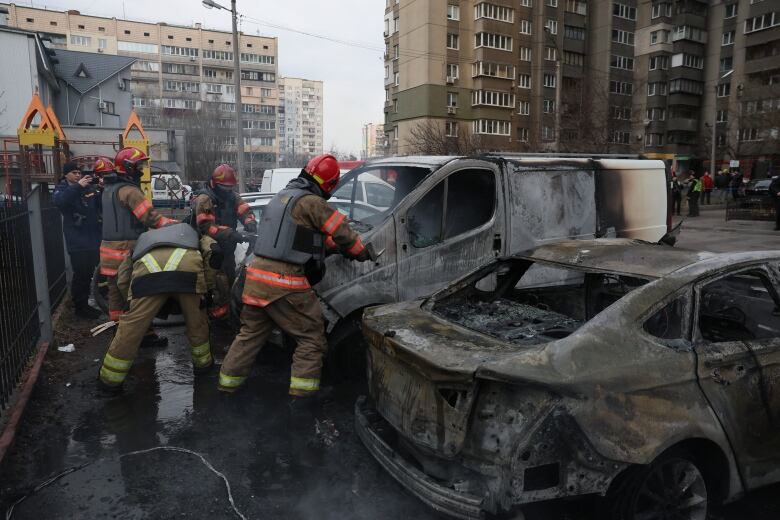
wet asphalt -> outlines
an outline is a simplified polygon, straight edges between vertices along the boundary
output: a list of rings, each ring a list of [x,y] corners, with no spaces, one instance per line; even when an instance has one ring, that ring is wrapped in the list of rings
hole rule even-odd
[[[108,333],[93,339],[83,333],[95,324],[67,318],[64,325],[60,327],[56,344],[50,349],[13,446],[0,466],[0,512],[24,496],[28,497],[14,508],[13,519],[159,519],[180,518],[239,519],[230,505],[223,481],[190,453],[160,451],[138,454],[131,453],[160,446],[179,447],[198,452],[229,481],[237,509],[249,519],[366,519],[441,518],[395,483],[366,452],[353,429],[353,407],[356,397],[364,392],[364,383],[348,380],[334,385],[330,400],[312,412],[290,409],[286,395],[289,372],[288,354],[269,347],[261,356],[243,392],[227,397],[216,390],[217,372],[194,378],[182,326],[158,329],[171,340],[166,349],[143,350],[132,369],[123,394],[109,398],[96,390],[95,379],[110,338]],[[780,517],[780,485],[768,487],[710,515],[715,520],[774,520]],[[738,244],[730,234],[691,230],[681,235],[681,242],[717,250],[780,247],[780,237],[741,234]],[[596,520],[586,502],[556,502],[531,507],[528,519]],[[223,328],[212,332],[212,349],[219,360],[233,335]],[[80,468],[34,493],[34,487],[65,470]],[[57,352],[56,346],[72,342],[77,346],[74,353]]]

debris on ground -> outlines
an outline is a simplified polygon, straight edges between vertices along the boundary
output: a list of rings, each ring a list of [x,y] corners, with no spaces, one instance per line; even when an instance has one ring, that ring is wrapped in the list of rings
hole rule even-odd
[[[324,420],[315,419],[315,432],[318,439],[325,447],[332,447],[336,439],[340,436],[340,432],[336,428],[335,423],[329,419],[322,419]]]
[[[75,347],[73,343],[70,343],[70,344],[58,347],[58,351],[62,352],[69,353],[75,352]]]

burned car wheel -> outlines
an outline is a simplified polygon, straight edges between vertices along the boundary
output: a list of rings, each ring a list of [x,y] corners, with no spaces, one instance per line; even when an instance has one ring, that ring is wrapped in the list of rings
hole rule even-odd
[[[616,520],[706,520],[708,509],[708,488],[704,475],[692,458],[683,454],[661,457],[647,466],[629,469],[614,492],[609,508],[609,519]]]

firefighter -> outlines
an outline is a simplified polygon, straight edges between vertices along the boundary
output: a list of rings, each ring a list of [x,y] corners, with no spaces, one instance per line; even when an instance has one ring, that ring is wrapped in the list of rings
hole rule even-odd
[[[107,277],[109,317],[112,321],[118,321],[125,311],[127,298],[121,294],[117,284],[117,276],[122,268],[129,269],[129,258],[138,237],[149,228],[154,229],[175,223],[176,221],[160,215],[146,198],[139,187],[144,165],[149,159],[145,153],[132,146],[121,150],[117,153],[114,163],[114,173],[104,176],[104,189],[102,197],[103,218],[102,229],[102,242],[100,248],[100,273]],[[167,344],[167,338],[160,337],[150,331],[144,340],[144,346],[163,346]]]
[[[210,348],[208,322],[202,302],[210,288],[204,256],[214,262],[222,263],[221,256],[212,256],[212,250],[200,251],[201,243],[208,248],[209,242],[200,242],[198,233],[188,224],[181,223],[145,232],[139,236],[132,253],[132,276],[120,275],[118,282],[121,286],[129,285],[130,309],[119,322],[116,334],[104,358],[99,377],[104,388],[120,389],[133,363],[146,331],[154,318],[170,300],[174,300],[180,307],[186,323],[186,334],[190,344],[193,366],[196,373],[206,372],[214,365]]]
[[[225,317],[229,311],[230,288],[235,280],[235,255],[236,243],[245,241],[243,236],[236,232],[239,219],[248,233],[255,233],[257,229],[255,218],[248,205],[234,190],[237,183],[235,170],[229,164],[220,164],[213,170],[210,180],[196,195],[192,202],[194,222],[200,233],[217,241],[223,253],[224,261],[222,267],[223,274],[217,273],[216,278],[217,289],[214,296],[214,304],[209,311],[210,316],[217,319]]]
[[[369,258],[368,250],[345,220],[345,216],[328,205],[326,201],[338,183],[340,174],[337,160],[331,155],[322,155],[312,159],[297,178],[293,180],[269,202],[263,214],[254,248],[255,258],[247,269],[245,286],[242,297],[241,329],[231,345],[222,365],[219,377],[219,390],[232,393],[245,382],[254,360],[273,328],[277,326],[296,340],[289,392],[294,397],[313,396],[319,389],[323,357],[327,349],[322,312],[318,299],[311,286],[321,278],[325,249],[337,250],[349,258],[365,261]]]

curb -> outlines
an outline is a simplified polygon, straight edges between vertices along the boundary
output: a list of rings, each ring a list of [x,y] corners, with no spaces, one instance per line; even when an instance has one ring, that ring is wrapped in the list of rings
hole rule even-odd
[[[10,417],[0,438],[0,464],[13,443],[19,423],[21,419],[31,394],[39,375],[41,367],[49,346],[49,342],[44,342],[39,344],[37,353],[31,368],[27,373],[24,380],[21,384],[21,391],[18,399],[11,409]]]

